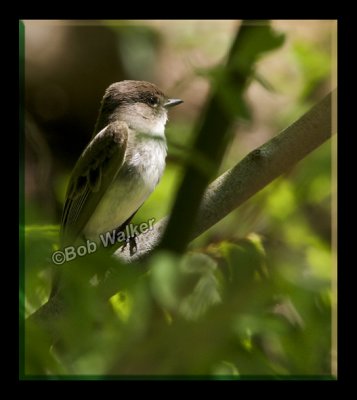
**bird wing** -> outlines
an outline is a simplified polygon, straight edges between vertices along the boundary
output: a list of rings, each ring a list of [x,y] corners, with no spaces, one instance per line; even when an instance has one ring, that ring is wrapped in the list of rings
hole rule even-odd
[[[74,168],[67,190],[66,199],[63,211],[61,225],[61,240],[62,246],[73,244],[84,228],[110,184],[112,183],[124,162],[127,145],[128,135],[128,128],[127,124],[121,121],[117,121],[110,124],[97,134],[82,153]]]

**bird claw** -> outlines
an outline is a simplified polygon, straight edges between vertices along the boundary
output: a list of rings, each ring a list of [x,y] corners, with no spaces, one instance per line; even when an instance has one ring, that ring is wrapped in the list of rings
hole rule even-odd
[[[137,236],[135,233],[134,236],[131,236],[125,239],[125,241],[122,247],[121,248],[121,252],[123,252],[129,243],[129,248],[130,256],[132,256],[136,253],[137,249],[137,244],[136,240]]]

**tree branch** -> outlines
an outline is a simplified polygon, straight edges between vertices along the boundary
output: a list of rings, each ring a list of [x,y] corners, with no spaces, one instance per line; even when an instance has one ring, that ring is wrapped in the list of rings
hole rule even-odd
[[[336,96],[336,89],[290,126],[272,139],[250,153],[234,167],[224,173],[209,185],[204,195],[197,215],[191,240],[195,238],[211,227],[275,179],[287,171],[294,165],[330,138],[332,133],[331,114],[331,106],[332,98]],[[136,241],[137,247],[136,253],[131,256],[128,248],[116,251],[114,255],[128,262],[135,261],[147,255],[158,245],[166,227],[168,216],[156,223],[152,231],[138,236]]]

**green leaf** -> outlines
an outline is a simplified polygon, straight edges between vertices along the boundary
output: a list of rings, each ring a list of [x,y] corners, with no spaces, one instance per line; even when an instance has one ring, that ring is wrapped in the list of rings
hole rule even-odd
[[[229,277],[230,282],[235,285],[242,286],[246,285],[249,281],[255,280],[257,276],[263,277],[266,273],[265,264],[265,253],[259,235],[253,234],[249,237],[242,239],[237,243],[222,242],[219,247],[222,255],[226,262],[228,263],[230,276]]]
[[[191,294],[190,294],[181,301],[180,308],[180,313],[188,319],[195,320],[204,315],[211,306],[221,303],[220,287],[219,282],[215,275],[215,271],[217,268],[217,262],[207,255],[202,253],[189,253],[183,257],[181,267],[190,274],[195,273],[199,273],[200,277]]]

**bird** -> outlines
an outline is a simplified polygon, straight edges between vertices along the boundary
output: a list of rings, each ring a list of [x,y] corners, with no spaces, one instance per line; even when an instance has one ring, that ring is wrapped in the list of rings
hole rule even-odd
[[[105,90],[92,138],[80,156],[72,172],[68,186],[62,215],[60,236],[62,247],[73,245],[76,241],[88,239],[100,244],[99,236],[113,230],[122,231],[158,184],[164,172],[167,153],[167,144],[165,134],[165,126],[168,119],[168,109],[182,103],[182,99],[168,98],[155,84],[145,81],[125,80],[112,84]]]

